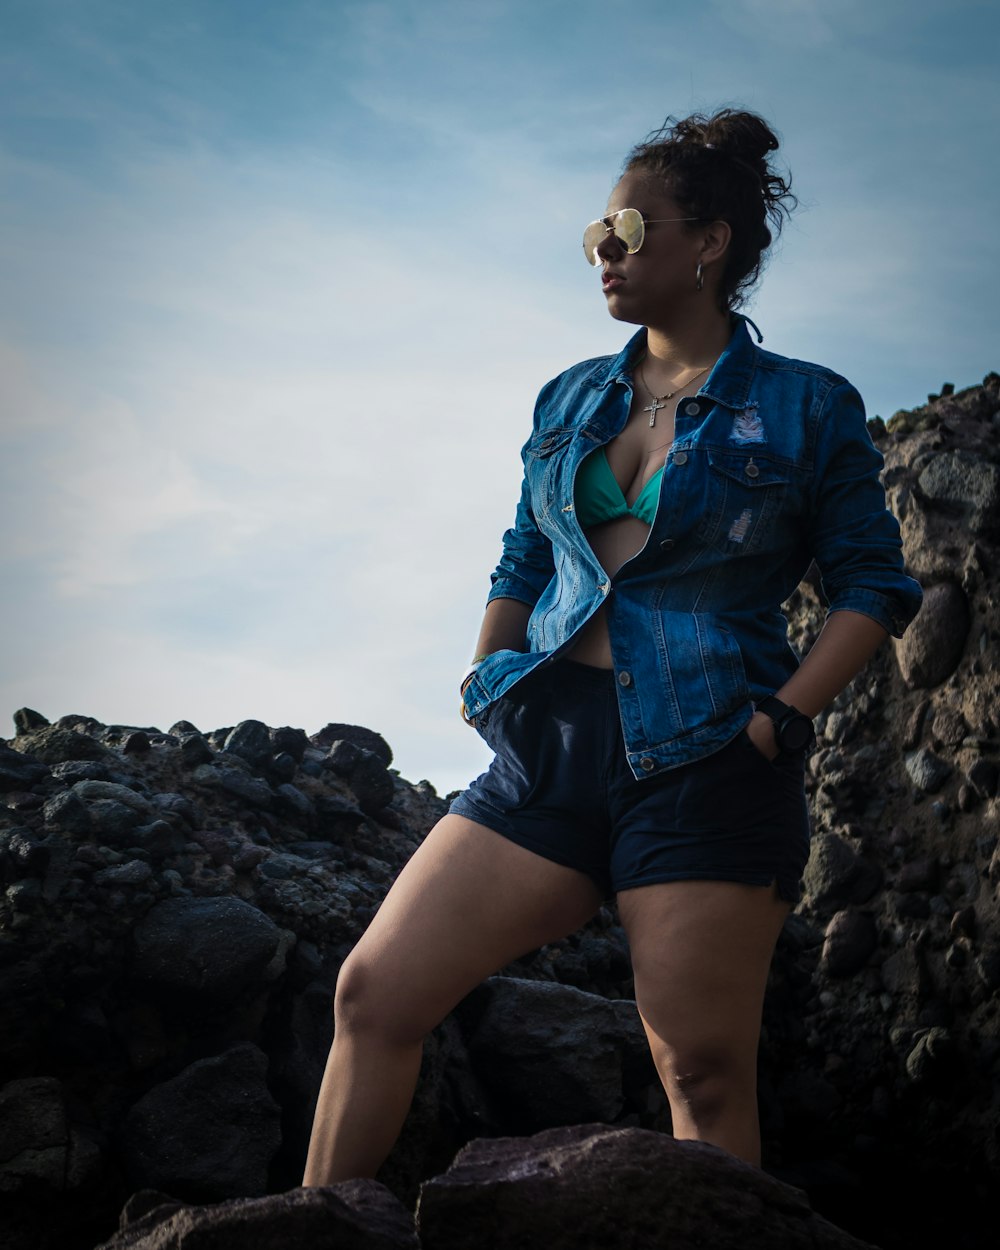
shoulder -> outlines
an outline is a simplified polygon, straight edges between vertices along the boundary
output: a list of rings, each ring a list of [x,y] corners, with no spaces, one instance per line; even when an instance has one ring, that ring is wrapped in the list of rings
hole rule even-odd
[[[779,385],[790,385],[821,392],[828,392],[841,388],[856,390],[843,375],[832,369],[817,363],[783,355],[754,346],[755,371],[763,381]]]

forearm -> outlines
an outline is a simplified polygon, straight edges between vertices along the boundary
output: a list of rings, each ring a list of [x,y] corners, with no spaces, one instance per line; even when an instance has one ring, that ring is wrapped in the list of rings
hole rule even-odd
[[[490,601],[487,605],[481,629],[475,648],[475,656],[483,656],[504,649],[523,651],[527,649],[527,624],[533,609],[527,604],[517,599],[499,598]]]
[[[815,643],[803,660],[798,670],[776,693],[779,699],[793,706],[811,718],[823,710],[853,679],[862,669],[889,633],[884,627],[869,617],[852,611],[842,610],[829,615]]]
[[[775,693],[778,699],[812,718],[824,709],[857,675],[887,636],[887,630],[871,618],[856,612],[841,610],[829,615],[816,641],[793,676]],[[757,712],[751,721],[747,731],[761,751],[772,758],[777,752],[773,722],[763,712]]]

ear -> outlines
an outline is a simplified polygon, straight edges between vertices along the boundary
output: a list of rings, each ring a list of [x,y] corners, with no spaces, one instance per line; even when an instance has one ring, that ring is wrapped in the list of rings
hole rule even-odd
[[[704,266],[723,257],[727,250],[731,239],[731,229],[728,223],[721,220],[717,220],[710,223],[703,231],[703,240],[699,258]]]

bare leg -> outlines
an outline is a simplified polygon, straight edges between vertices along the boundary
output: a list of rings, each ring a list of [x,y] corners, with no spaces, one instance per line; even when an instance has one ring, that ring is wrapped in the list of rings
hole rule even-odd
[[[760,1145],[756,1090],[757,1055],[764,990],[775,944],[790,906],[777,896],[776,890],[725,882],[694,881],[657,884],[622,892],[618,897],[619,911],[631,945],[637,1002],[656,1065],[670,1103],[676,1138],[708,1141],[751,1163],[760,1164]]]
[[[458,815],[448,815],[437,824],[401,873],[369,927],[340,970],[335,1005],[335,1034],[317,1105],[303,1185],[316,1186],[375,1173],[394,1144],[411,1101],[421,1059],[423,1039],[477,983],[512,960],[583,925],[601,905],[601,893],[587,875],[549,861]]]

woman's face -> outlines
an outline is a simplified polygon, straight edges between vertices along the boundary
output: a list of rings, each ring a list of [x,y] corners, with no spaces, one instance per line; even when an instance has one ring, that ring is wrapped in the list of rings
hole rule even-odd
[[[688,216],[672,196],[646,176],[634,171],[626,173],[614,189],[607,206],[608,215],[625,208],[637,208],[648,222],[643,243],[639,251],[630,256],[611,233],[596,249],[601,265],[602,288],[611,316],[626,323],[654,325],[665,317],[672,318],[690,300],[705,296],[696,290],[696,273],[703,242],[703,232],[695,224],[669,220]]]

